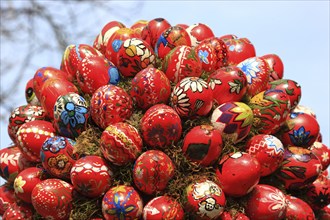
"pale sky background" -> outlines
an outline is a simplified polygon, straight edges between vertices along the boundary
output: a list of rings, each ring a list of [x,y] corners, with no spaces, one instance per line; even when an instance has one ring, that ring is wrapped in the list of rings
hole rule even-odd
[[[254,45],[258,56],[274,53],[280,56],[284,64],[284,78],[294,80],[302,86],[302,96],[300,104],[312,108],[317,116],[323,138],[323,143],[329,146],[329,62],[329,1],[145,1],[138,14],[130,14],[130,11],[102,14],[85,13],[78,20],[82,25],[90,19],[99,19],[99,26],[87,31],[96,35],[107,22],[114,20],[122,21],[128,27],[140,19],[149,20],[160,17],[167,19],[173,25],[180,23],[188,24],[203,23],[208,25],[218,37],[228,34],[234,34],[240,37],[247,37]],[[57,54],[40,55],[40,67],[47,66],[59,67],[62,56]],[[20,86],[18,94],[15,94],[14,102],[19,106],[25,104],[24,91],[27,80],[32,78],[36,69],[24,76],[24,86]],[[7,147],[11,142],[7,132],[7,124],[1,123],[1,148]],[[128,1],[112,1],[114,5],[125,7],[134,2]],[[83,42],[77,42],[73,40],[72,44],[79,44],[84,43],[92,45],[94,38],[90,38]],[[10,53],[9,49],[6,49],[6,42],[1,42],[1,53]],[[131,17],[127,20],[122,20],[117,16],[121,13]],[[1,86],[6,86],[6,82],[1,73]],[[52,2],[49,2],[51,8]]]

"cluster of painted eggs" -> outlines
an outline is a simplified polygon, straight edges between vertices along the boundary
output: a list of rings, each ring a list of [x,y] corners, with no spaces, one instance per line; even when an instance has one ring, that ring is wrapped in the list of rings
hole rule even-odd
[[[166,19],[157,18],[149,21],[138,21],[129,28],[120,22],[112,21],[105,25],[91,46],[86,44],[70,45],[65,49],[59,69],[47,67],[39,68],[26,86],[26,104],[14,109],[9,119],[8,133],[13,142],[12,146],[0,150],[0,175],[8,182],[0,187],[0,214],[5,219],[31,219],[34,211],[46,219],[68,219],[73,208],[72,204],[77,196],[90,199],[97,198],[104,219],[295,219],[315,219],[315,212],[321,220],[330,216],[330,180],[326,172],[330,162],[330,150],[322,141],[319,124],[313,111],[299,104],[301,97],[301,88],[297,82],[283,78],[284,67],[280,57],[275,54],[256,56],[254,45],[246,38],[239,38],[234,35],[215,36],[210,27],[200,23],[189,26],[184,24],[172,26]],[[181,154],[186,162],[211,170],[216,181],[209,179],[204,175],[191,180],[181,191],[180,199],[169,195],[172,180],[178,177],[182,171],[176,157],[164,153],[176,147],[180,148],[177,154]],[[86,130],[97,126],[102,132],[99,143],[101,156],[76,154],[76,139]],[[115,184],[114,171],[131,165],[131,182],[121,185]],[[242,198],[246,201],[239,212],[231,212],[226,203],[229,198],[236,200]],[[306,195],[302,198],[299,190],[306,190]],[[204,121],[197,125],[192,122],[200,120]],[[143,117],[137,123],[137,114]],[[278,183],[286,192],[279,190]]]

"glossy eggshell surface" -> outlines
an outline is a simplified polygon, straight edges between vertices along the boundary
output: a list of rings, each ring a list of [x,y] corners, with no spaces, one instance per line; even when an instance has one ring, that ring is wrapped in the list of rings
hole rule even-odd
[[[153,49],[155,46],[157,41],[162,33],[171,26],[169,22],[166,19],[162,18],[157,18],[150,20],[144,28],[142,29],[141,34],[141,38],[150,44],[152,47]]]
[[[190,25],[186,30],[189,35],[191,42],[191,46],[194,47],[195,47],[200,44],[200,42],[204,40],[215,36],[212,30],[208,25],[201,23],[195,23],[197,24]]]
[[[33,218],[33,208],[29,205],[22,203],[14,203],[10,205],[9,206],[5,212],[2,217],[3,220],[32,220]]]
[[[287,208],[285,217],[287,220],[306,219],[311,219],[311,220],[315,219],[315,216],[313,211],[309,205],[304,201],[296,197],[288,195],[286,195],[287,202]]]
[[[278,55],[274,54],[267,54],[260,57],[262,58],[267,62],[269,66],[271,71],[269,80],[270,82],[273,81],[278,80],[283,78],[284,70],[284,65],[281,59]]]
[[[222,38],[221,40],[225,43],[226,51],[226,61],[227,65],[236,65],[245,60],[249,58],[254,57],[256,56],[256,52],[253,44],[246,38],[234,38],[230,37],[232,38]]]
[[[143,219],[146,220],[161,220],[170,219],[183,220],[184,218],[184,213],[183,209],[180,204],[175,200],[172,198],[168,196],[160,196],[154,198],[148,202],[145,206],[143,210]]]
[[[316,140],[310,148],[311,152],[319,159],[322,165],[322,169],[323,171],[327,170],[327,169],[330,164],[330,151],[329,147],[328,147],[324,144],[320,142],[317,141]]]

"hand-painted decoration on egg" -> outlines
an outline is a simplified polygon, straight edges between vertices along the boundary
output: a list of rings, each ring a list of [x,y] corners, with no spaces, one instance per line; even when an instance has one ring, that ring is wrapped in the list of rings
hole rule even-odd
[[[33,78],[29,80],[26,85],[25,90],[25,98],[28,104],[35,105],[40,105],[40,103],[34,91],[33,84]]]
[[[268,88],[271,89],[281,90],[286,93],[289,99],[290,103],[290,110],[291,110],[295,109],[297,105],[298,105],[301,98],[301,89],[300,85],[296,82],[292,80],[286,79],[279,79],[281,80],[277,80],[270,82]]]
[[[142,216],[143,206],[142,200],[140,196],[136,190],[130,186],[120,185],[110,189],[104,196],[102,202],[102,210],[103,216],[106,220],[121,219],[138,219]]]
[[[158,39],[156,43],[155,49],[155,53],[157,57],[162,59],[173,49],[178,46],[184,45],[191,46],[191,42],[190,37],[187,31],[181,27],[177,26],[171,26],[162,33]]]
[[[135,162],[133,169],[133,180],[137,188],[144,193],[150,195],[163,191],[167,186],[169,180],[171,180],[174,175],[175,167],[172,161],[166,154],[161,151],[157,150],[148,150],[140,155]]]
[[[310,148],[311,152],[319,159],[322,165],[322,170],[325,171],[329,167],[330,163],[330,148],[328,147],[324,144],[320,142],[317,141],[316,140]]]
[[[193,219],[209,220],[210,219],[218,219],[223,212],[224,211],[224,207],[226,203],[226,198],[224,193],[220,186],[212,181],[208,180],[200,180],[194,182],[187,186],[185,193],[186,198],[185,211],[189,213],[189,217]]]
[[[116,165],[124,165],[131,162],[134,162],[138,156],[142,151],[143,144],[142,139],[140,135],[135,127],[127,123],[121,122],[109,125],[103,132],[101,136],[100,144],[101,150],[105,158],[111,162]]]
[[[274,136],[270,135],[261,134],[253,136],[246,144],[246,152],[253,156],[259,161],[261,168],[260,170],[261,176],[266,176],[274,172],[281,164],[284,158],[284,149],[283,145],[279,139]]]
[[[257,159],[247,153],[243,152],[237,152],[235,153],[231,153],[224,156],[221,160],[217,166],[216,174],[218,179],[220,183],[219,185],[223,190],[226,195],[234,197],[240,197],[245,195],[252,191],[254,187],[258,184],[260,177],[260,170],[261,166]]]
[[[148,21],[146,20],[139,20],[134,23],[133,24],[133,25],[129,28],[133,30],[137,38],[142,38],[142,31],[144,28],[148,23]]]
[[[155,46],[157,41],[162,33],[171,26],[169,22],[166,19],[162,18],[156,18],[151,20],[150,20],[147,25],[143,28],[141,34],[141,38],[147,42],[153,49]]]
[[[42,164],[45,170],[46,170],[53,176],[65,180],[70,180],[70,171],[73,165],[78,158],[78,154],[74,153],[74,148],[76,143],[74,140],[64,137],[59,136],[55,136],[47,139],[44,143],[40,151],[40,156]]]
[[[322,209],[330,204],[330,181],[329,177],[325,177],[321,175],[319,178],[314,181],[308,189],[307,193],[306,194],[306,200],[305,200],[311,207],[314,211],[318,211],[318,210]]]
[[[33,206],[37,213],[46,219],[54,219],[61,220],[68,219],[70,215],[72,208],[72,203],[73,199],[72,195],[73,193],[73,189],[72,185],[62,180],[56,179],[46,179],[36,185],[32,192],[31,198]]]
[[[301,147],[290,146],[285,149],[284,158],[282,164],[277,173],[277,177],[283,182],[287,190],[295,190],[305,188],[309,186],[312,182],[316,180],[322,169],[321,163],[317,157],[309,150]]]
[[[245,60],[252,57],[255,57],[256,55],[255,49],[253,44],[246,38],[239,38],[235,37],[237,38],[222,38],[221,40],[225,43],[226,51],[226,62],[224,62],[228,65],[236,65]],[[268,83],[268,78],[267,81]]]
[[[316,114],[310,107],[301,105],[298,104],[292,111],[294,113],[300,113],[298,112],[304,113],[310,115],[316,119],[317,118]]]
[[[208,114],[212,108],[213,100],[212,92],[207,83],[203,79],[196,77],[186,77],[179,82],[174,88],[172,92],[170,100],[170,104],[178,114],[182,117],[190,117],[198,115],[199,116],[204,116]]]
[[[92,198],[96,198],[102,195],[107,192],[110,188],[112,183],[112,172],[110,168],[104,159],[98,156],[86,156],[77,160],[72,167],[70,175],[72,184],[75,189],[81,194],[88,197]]]
[[[247,216],[251,219],[260,220],[264,219],[271,220],[284,219],[286,211],[288,202],[284,193],[278,189],[274,187],[269,185],[259,184],[254,189],[248,196],[245,211]]]
[[[287,202],[287,207],[285,217],[285,219],[289,220],[302,219],[315,219],[315,216],[313,211],[309,205],[304,201],[301,199],[290,195],[286,195]]]
[[[252,57],[243,61],[237,65],[244,73],[246,75],[247,81],[247,96],[252,97],[261,92],[267,89],[269,78],[270,73],[270,69],[268,65],[265,60],[259,57]]]
[[[270,76],[269,80],[270,82],[273,81],[278,80],[283,78],[284,70],[284,66],[282,61],[278,55],[274,54],[267,54],[262,56],[261,56],[268,64],[270,68]]]
[[[9,206],[5,212],[2,217],[3,220],[21,220],[19,219],[26,220],[32,220],[34,215],[34,211],[33,208],[25,203],[18,203],[16,202],[10,205]]]
[[[244,103],[240,102],[226,102],[216,108],[213,112],[211,116],[211,122],[214,127],[219,130],[222,134],[223,139],[229,140],[235,143],[242,141],[249,133],[252,126],[253,118],[253,114],[251,108]]]
[[[177,46],[166,55],[164,59],[162,69],[171,82],[177,83],[181,80],[186,77],[200,77],[202,73],[202,63],[199,58],[196,52],[192,47],[188,46]]]
[[[223,35],[219,37],[220,40],[225,41],[232,39],[238,39],[238,37],[236,35],[232,34],[225,34],[227,35]]]
[[[91,99],[90,103],[90,114],[94,122],[100,127],[104,129],[111,124],[118,122],[121,122],[127,119],[131,116],[133,108],[133,103],[131,98],[126,91],[121,88],[114,85],[105,85],[96,90]]]
[[[31,197],[32,191],[36,185],[37,184],[48,177],[45,171],[41,168],[34,167],[30,167],[26,169],[19,173],[15,179],[14,184],[15,196],[21,200],[27,203],[31,203]]]
[[[191,42],[191,46],[194,47],[200,44],[200,42],[204,40],[215,36],[211,28],[205,24],[201,23],[195,23],[197,24],[190,25],[186,30],[190,37]]]
[[[54,119],[53,123],[54,127],[59,134],[66,137],[73,138],[77,137],[87,128],[87,124],[89,116],[89,108],[88,104],[85,99],[81,96],[75,93],[69,93],[58,97],[54,106]]]
[[[44,110],[41,106],[29,105],[30,104],[26,105],[23,105],[16,108],[11,112],[11,115],[9,119],[8,129],[8,133],[11,139],[15,144],[16,142],[18,129],[25,123],[30,121],[39,120],[45,120],[46,118],[46,114]]]
[[[4,184],[0,186],[0,216],[2,216],[7,209],[11,204],[15,203],[16,198],[15,197],[14,190],[6,184]]]
[[[17,133],[17,140],[19,149],[20,149],[24,156],[28,161],[35,162],[40,162],[40,151],[44,142],[49,138],[54,136],[55,134],[55,130],[52,125],[51,122],[40,120],[36,120],[38,121],[34,121],[28,122],[22,125],[19,129]]]
[[[168,196],[158,196],[149,201],[145,206],[143,210],[143,219],[146,220],[153,220],[157,219],[161,220],[170,219],[183,220],[184,218],[184,213],[183,209],[180,204],[175,200],[172,198]]]
[[[253,97],[248,104],[253,111],[254,119],[253,125],[255,129],[257,129],[259,133],[266,134],[275,134],[285,122],[288,115],[290,111],[290,101],[286,93],[281,90],[269,89],[270,90],[263,91]]]
[[[118,51],[117,58],[118,62],[117,66],[120,72],[123,76],[128,77],[134,76],[140,71],[148,67],[155,67],[155,54],[151,46],[147,42],[137,38],[129,38],[123,42],[123,44]]]
[[[149,67],[140,71],[132,80],[130,94],[133,99],[136,103],[139,108],[145,110],[156,104],[162,103],[166,104],[170,97],[171,91],[171,87],[170,82],[166,76],[162,71],[152,67]]]
[[[195,162],[203,166],[209,166],[214,164],[214,163],[219,157],[222,151],[222,147],[223,145],[222,141],[221,132],[210,125],[201,125],[193,128],[187,133],[184,139],[183,143],[182,150],[186,158],[191,161]]]
[[[170,147],[173,143],[175,144],[180,138],[182,133],[182,129],[181,120],[179,116],[174,109],[164,104],[156,104],[148,109],[145,113],[141,120],[140,128],[142,133],[142,137],[145,144],[153,148],[161,148]]]
[[[234,66],[227,66],[229,67],[224,67],[216,70],[209,76],[207,81],[212,91],[214,101],[219,105],[220,105],[226,102],[234,102],[239,101],[243,98],[246,93],[247,89],[247,80],[245,75],[238,67]]]
[[[309,147],[316,141],[320,131],[320,129],[319,125],[317,121],[313,116],[299,112],[296,113],[292,112],[287,118],[285,122],[283,130],[284,130],[280,139],[282,142],[284,146],[291,145],[307,148]]]

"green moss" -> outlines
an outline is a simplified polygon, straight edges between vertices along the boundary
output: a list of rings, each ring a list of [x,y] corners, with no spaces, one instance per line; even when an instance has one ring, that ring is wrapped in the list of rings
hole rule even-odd
[[[89,125],[86,131],[82,132],[82,133],[76,140],[75,153],[78,153],[79,156],[92,155],[102,156],[102,154],[100,148],[100,139],[102,132],[99,128],[95,126]]]

